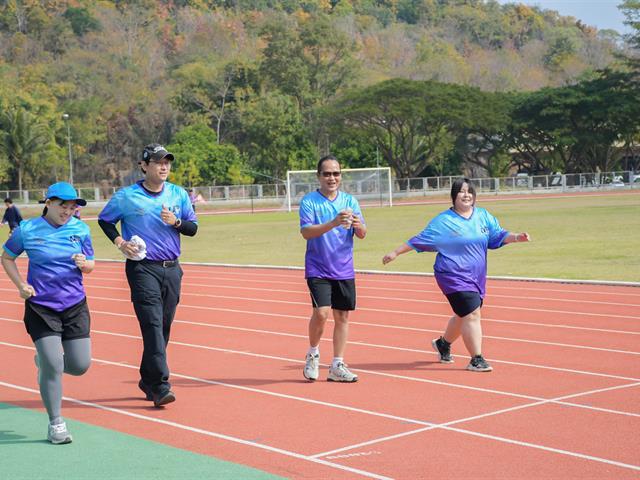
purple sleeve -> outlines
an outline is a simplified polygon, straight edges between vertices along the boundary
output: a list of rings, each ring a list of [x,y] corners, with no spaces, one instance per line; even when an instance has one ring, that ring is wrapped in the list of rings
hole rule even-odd
[[[509,232],[501,228],[501,227],[497,219],[492,215],[487,212],[487,226],[489,230],[488,249],[496,249],[502,247],[504,244],[504,240],[509,234]]]
[[[3,248],[11,257],[17,257],[24,252],[24,245],[22,233],[20,226],[13,231],[13,232],[9,238],[4,245]]]
[[[86,256],[87,260],[94,260],[94,250],[92,244],[91,235],[87,234],[82,244],[81,250],[84,255]]]
[[[411,238],[406,242],[410,247],[419,252],[429,251],[431,252],[436,251],[435,242],[435,232],[430,223],[423,231]]]
[[[100,213],[98,219],[113,224],[115,224],[122,219],[123,215],[122,209],[120,207],[120,199],[122,190],[115,193],[111,198],[107,204]]]
[[[313,209],[310,202],[303,198],[300,204],[299,209],[300,223],[300,227],[303,228],[314,224],[314,214]]]

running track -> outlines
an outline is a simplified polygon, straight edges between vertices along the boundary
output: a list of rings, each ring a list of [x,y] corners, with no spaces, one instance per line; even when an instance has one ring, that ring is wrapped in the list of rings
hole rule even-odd
[[[173,329],[169,355],[177,402],[163,409],[151,408],[136,387],[141,344],[122,264],[102,261],[85,280],[92,314],[94,365],[83,378],[65,376],[64,416],[292,478],[640,478],[640,287],[490,280],[483,314],[484,354],[495,368],[493,373],[473,373],[463,370],[468,360],[460,340],[453,348],[455,364],[438,364],[429,341],[441,333],[450,312],[432,277],[363,274],[358,277],[359,308],[352,316],[347,361],[360,376],[358,384],[337,384],[324,381],[331,356],[330,325],[321,346],[321,380],[311,385],[302,378],[309,310],[308,295],[301,270],[243,268],[184,265],[183,294]],[[33,362],[33,347],[22,324],[23,305],[9,280],[3,275],[0,279],[0,356],[7,367],[0,372],[0,399],[27,408],[41,409]]]

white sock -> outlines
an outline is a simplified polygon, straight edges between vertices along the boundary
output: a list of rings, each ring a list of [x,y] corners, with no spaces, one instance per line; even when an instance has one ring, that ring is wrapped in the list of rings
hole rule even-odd
[[[316,347],[310,347],[308,351],[308,354],[313,355],[313,356],[318,355],[319,357],[319,346],[314,346]]]
[[[332,363],[332,368],[337,368],[337,365],[340,363],[344,363],[343,361],[343,357],[334,357]]]

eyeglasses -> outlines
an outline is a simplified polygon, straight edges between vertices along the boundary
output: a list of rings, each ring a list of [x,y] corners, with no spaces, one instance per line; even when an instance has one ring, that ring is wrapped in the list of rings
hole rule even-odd
[[[323,177],[328,178],[332,176],[335,177],[339,177],[341,176],[341,172],[339,171],[334,171],[332,172],[328,171],[324,171],[320,173]]]

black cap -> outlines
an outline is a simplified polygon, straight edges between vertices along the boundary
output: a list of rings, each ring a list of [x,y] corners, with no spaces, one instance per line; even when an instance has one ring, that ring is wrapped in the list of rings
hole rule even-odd
[[[161,160],[165,158],[168,160],[173,161],[175,157],[165,149],[162,145],[155,143],[145,146],[142,155],[142,160],[146,162],[153,161],[157,161]]]

